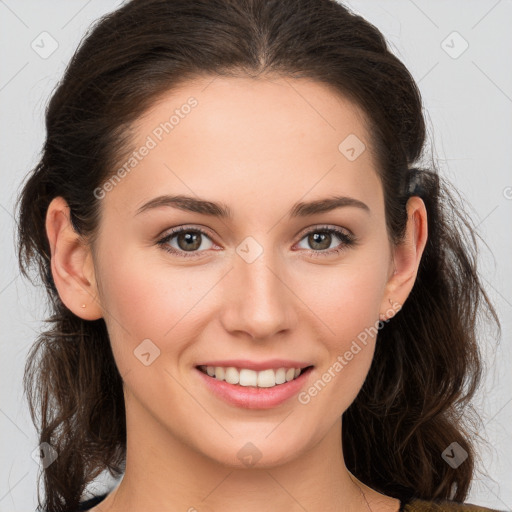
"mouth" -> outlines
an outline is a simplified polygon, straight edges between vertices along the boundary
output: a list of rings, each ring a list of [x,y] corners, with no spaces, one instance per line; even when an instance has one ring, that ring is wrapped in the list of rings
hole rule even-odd
[[[281,405],[287,403],[303,389],[307,386],[315,366],[269,368],[257,371],[239,367],[229,366],[217,366],[199,365],[195,367],[200,380],[211,394],[229,405],[239,408],[257,410],[268,410]]]
[[[311,371],[314,365],[302,367],[288,367],[270,368],[258,371],[246,368],[230,366],[226,367],[220,366],[213,366],[199,365],[195,367],[204,374],[212,379],[240,387],[255,388],[272,388],[281,386],[297,379],[301,376]]]

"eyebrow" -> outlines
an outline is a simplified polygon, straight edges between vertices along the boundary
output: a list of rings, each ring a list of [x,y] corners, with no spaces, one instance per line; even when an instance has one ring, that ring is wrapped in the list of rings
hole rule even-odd
[[[136,215],[155,208],[164,207],[171,207],[190,212],[192,212],[225,219],[233,219],[233,214],[230,207],[220,202],[214,202],[203,199],[190,196],[180,195],[162,195],[150,200],[144,204],[137,210]],[[335,196],[308,202],[299,202],[293,205],[289,213],[289,218],[304,217],[327,212],[343,207],[355,207],[370,213],[370,209],[366,204],[359,200],[351,197],[343,196]]]

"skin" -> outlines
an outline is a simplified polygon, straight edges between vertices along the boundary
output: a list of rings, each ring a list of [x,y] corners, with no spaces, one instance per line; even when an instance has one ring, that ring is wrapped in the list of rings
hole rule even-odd
[[[383,192],[364,119],[360,109],[322,84],[303,79],[209,78],[166,93],[136,124],[134,147],[139,148],[156,127],[193,95],[199,103],[127,176],[102,198],[100,227],[93,245],[79,238],[70,226],[69,209],[62,198],[53,199],[47,214],[47,232],[51,247],[53,276],[61,298],[68,308],[83,319],[105,318],[117,366],[124,380],[128,436],[126,473],[119,486],[93,512],[177,511],[366,511],[398,511],[399,502],[359,483],[345,468],[341,444],[342,414],[354,400],[369,371],[376,339],[370,337],[367,343],[307,405],[293,398],[278,407],[254,411],[231,406],[211,394],[193,368],[202,361],[231,358],[265,359],[277,357],[297,359],[314,365],[307,387],[320,378],[364,330],[390,315],[390,305],[403,304],[412,289],[427,236],[427,218],[423,200],[413,196],[408,203],[407,235],[403,244],[392,246],[386,232]],[[233,219],[221,219],[164,206],[136,214],[141,205],[162,194],[185,194],[227,204],[233,212]],[[194,259],[171,254],[156,243],[171,227],[203,227],[208,233]],[[307,231],[326,225],[352,231],[359,243],[331,256],[314,257],[320,250],[308,240]],[[288,219],[288,212],[294,203],[329,197],[334,193],[362,200],[371,211],[349,206],[304,218]],[[354,134],[367,145],[361,156],[350,162],[337,147],[349,134]],[[132,353],[148,337],[161,353],[148,367],[141,363]],[[250,264],[235,251],[246,237],[253,237],[264,252]],[[249,467],[236,455],[250,441],[262,457]],[[334,234],[327,248],[344,246]],[[176,236],[169,244],[185,253]]]

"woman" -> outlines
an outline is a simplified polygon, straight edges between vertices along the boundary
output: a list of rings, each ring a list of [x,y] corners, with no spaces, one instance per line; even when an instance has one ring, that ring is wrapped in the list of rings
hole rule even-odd
[[[291,510],[332,511],[464,510],[476,456],[462,411],[479,383],[480,367],[475,325],[481,310],[498,319],[477,276],[473,230],[436,171],[417,167],[426,136],[419,91],[405,66],[389,52],[380,31],[332,0],[274,2],[259,0],[199,1],[133,0],[98,22],[75,54],[47,109],[47,137],[41,161],[27,180],[19,202],[20,261],[23,271],[37,264],[53,307],[52,328],[40,336],[27,361],[25,386],[42,445],[57,455],[44,468],[44,511],[60,511]],[[81,503],[85,487],[105,470],[124,479],[112,492]]]

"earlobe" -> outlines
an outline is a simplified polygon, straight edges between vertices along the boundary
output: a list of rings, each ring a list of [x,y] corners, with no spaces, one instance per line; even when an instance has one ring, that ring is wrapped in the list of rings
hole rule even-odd
[[[71,222],[69,206],[62,197],[55,197],[48,207],[46,218],[46,230],[51,252],[51,269],[53,278],[61,300],[74,314],[85,320],[95,320],[103,316],[98,298],[96,283],[94,277],[94,269],[90,247],[74,229]]]
[[[381,306],[381,312],[389,308],[388,300],[392,297],[394,302],[401,305],[405,302],[413,287],[418,271],[421,258],[427,241],[428,231],[428,222],[426,209],[423,200],[417,196],[412,196],[407,203],[407,213],[408,217],[405,237],[403,242],[394,247],[393,259],[394,271],[388,281]]]

